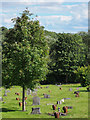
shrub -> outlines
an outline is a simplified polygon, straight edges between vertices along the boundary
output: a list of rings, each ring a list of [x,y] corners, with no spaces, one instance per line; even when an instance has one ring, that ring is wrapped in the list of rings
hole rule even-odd
[[[77,70],[74,71],[74,72],[76,75],[76,81],[81,83],[81,86],[85,87],[86,86],[90,85],[90,65],[86,66],[82,67],[84,66],[81,67],[79,66]]]

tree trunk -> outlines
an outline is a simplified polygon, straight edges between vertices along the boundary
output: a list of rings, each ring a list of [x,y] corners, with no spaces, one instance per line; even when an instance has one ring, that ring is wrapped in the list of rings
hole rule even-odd
[[[25,88],[23,84],[23,88],[22,101],[22,111],[25,111]]]
[[[66,74],[66,84],[68,81],[68,74]]]

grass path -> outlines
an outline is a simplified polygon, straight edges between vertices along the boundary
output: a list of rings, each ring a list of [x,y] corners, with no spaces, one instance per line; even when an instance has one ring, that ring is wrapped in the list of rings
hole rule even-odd
[[[5,118],[56,118],[53,116],[48,115],[48,113],[51,113],[56,112],[52,109],[52,105],[45,105],[49,103],[55,104],[63,98],[72,98],[68,100],[63,101],[65,102],[60,105],[57,105],[57,107],[56,111],[58,111],[58,107],[60,107],[62,113],[63,111],[62,107],[65,106],[72,106],[73,108],[74,109],[69,109],[68,112],[67,116],[60,116],[60,118],[88,118],[88,93],[86,87],[79,88],[79,90],[77,90],[77,87],[80,87],[80,84],[72,84],[68,85],[62,85],[62,90],[58,89],[61,88],[55,85],[42,85],[42,89],[37,89],[37,97],[38,95],[41,99],[40,100],[40,105],[36,105],[32,106],[32,100],[33,96],[29,95],[26,94],[27,98],[26,103],[27,101],[26,108],[27,111],[23,112],[20,110],[22,109],[19,105],[19,101],[16,100],[17,95],[15,95],[15,92],[19,92],[20,94],[19,98],[22,98],[22,88],[18,86],[13,87],[9,90],[11,91],[6,94],[8,95],[3,97],[2,108],[2,117]],[[32,107],[40,107],[41,114],[39,115],[34,115],[30,114],[32,110]],[[74,91],[80,91],[80,97],[75,97]],[[50,96],[50,98],[46,99],[47,98],[43,98],[43,93],[49,94]],[[4,88],[2,91],[2,95],[4,95]],[[72,88],[72,91],[69,91],[69,88]],[[49,88],[44,88],[47,86],[49,86]],[[51,90],[51,93],[48,91]],[[5,102],[7,103],[4,103]]]

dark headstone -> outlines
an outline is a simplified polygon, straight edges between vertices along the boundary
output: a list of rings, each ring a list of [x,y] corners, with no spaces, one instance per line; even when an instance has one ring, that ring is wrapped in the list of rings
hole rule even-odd
[[[68,109],[65,105],[63,108],[65,114],[66,112],[67,114]]]
[[[74,107],[70,106],[67,106],[68,109],[72,109]]]
[[[80,93],[79,92],[79,91],[75,91],[74,94]]]
[[[40,105],[40,98],[38,97],[34,97],[33,100],[33,105]]]
[[[90,91],[90,87],[89,88],[88,86],[87,91]]]
[[[49,86],[46,86],[47,89]]]
[[[52,105],[53,110],[56,110],[56,105]]]
[[[60,113],[61,116],[66,116],[66,113]]]
[[[31,114],[41,114],[40,109],[41,108],[32,108],[32,110]]]
[[[54,114],[55,118],[59,118],[60,113],[59,112],[55,112]]]

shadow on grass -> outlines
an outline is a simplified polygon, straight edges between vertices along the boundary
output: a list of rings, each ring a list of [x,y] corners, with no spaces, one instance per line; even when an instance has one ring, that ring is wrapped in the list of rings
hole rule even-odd
[[[20,110],[15,109],[17,110],[13,110],[5,108],[0,108],[0,112],[9,112],[18,111]]]
[[[79,90],[79,92],[90,92],[90,91],[84,90]]]

